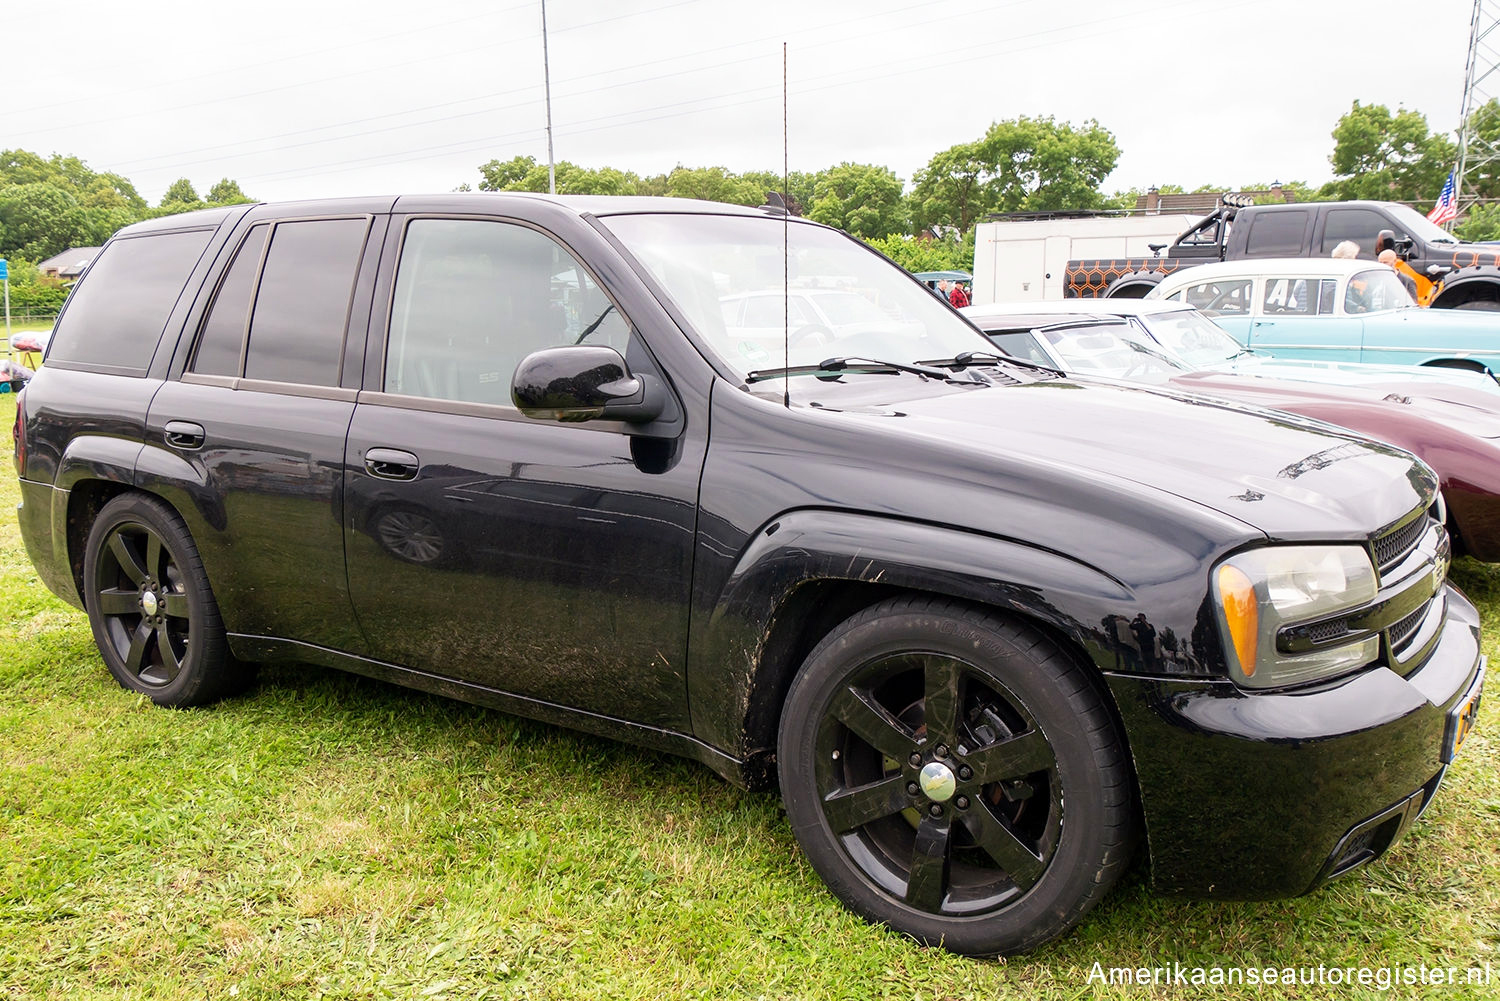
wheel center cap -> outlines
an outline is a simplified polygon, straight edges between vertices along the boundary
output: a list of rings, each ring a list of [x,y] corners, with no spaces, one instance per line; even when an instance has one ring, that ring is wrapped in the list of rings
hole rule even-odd
[[[924,765],[919,774],[920,786],[925,795],[934,802],[945,802],[953,796],[956,790],[956,778],[953,771],[947,765],[934,761]]]
[[[156,615],[159,607],[159,602],[157,596],[154,591],[148,590],[142,593],[140,601],[142,609],[146,615],[151,616]]]

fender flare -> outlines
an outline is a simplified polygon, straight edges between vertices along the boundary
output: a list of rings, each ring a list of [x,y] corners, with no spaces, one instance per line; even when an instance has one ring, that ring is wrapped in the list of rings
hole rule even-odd
[[[1103,293],[1103,298],[1143,298],[1145,294],[1158,285],[1166,276],[1165,272],[1149,270],[1137,270],[1122,275],[1109,284]]]
[[[53,483],[49,521],[53,551],[72,571],[68,578],[76,588],[82,563],[81,555],[76,559],[68,536],[75,493],[81,485],[94,483],[111,485],[117,493],[133,487],[136,461],[143,447],[140,441],[105,434],[86,434],[71,438],[59,459]],[[83,608],[80,591],[76,605]]]
[[[1136,594],[1121,581],[1070,557],[1020,542],[944,526],[821,509],[801,509],[784,514],[764,526],[745,546],[711,609],[702,609],[690,642],[689,697],[695,732],[749,764],[774,747],[780,702],[800,663],[798,641],[809,626],[830,628],[864,605],[896,592],[926,592],[1010,612],[1047,627],[1084,652],[1092,625],[1106,615],[1138,612]],[[827,605],[830,589],[855,591],[853,606]]]
[[[1440,289],[1430,304],[1432,308],[1454,308],[1467,302],[1478,300],[1500,300],[1500,267],[1493,265],[1471,265],[1452,272],[1444,278]]]

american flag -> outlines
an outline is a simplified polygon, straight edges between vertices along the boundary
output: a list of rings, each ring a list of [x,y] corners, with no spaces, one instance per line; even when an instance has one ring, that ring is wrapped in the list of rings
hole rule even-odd
[[[1446,182],[1436,203],[1433,208],[1428,214],[1428,218],[1433,222],[1439,225],[1443,225],[1454,220],[1457,215],[1454,173],[1450,171]]]

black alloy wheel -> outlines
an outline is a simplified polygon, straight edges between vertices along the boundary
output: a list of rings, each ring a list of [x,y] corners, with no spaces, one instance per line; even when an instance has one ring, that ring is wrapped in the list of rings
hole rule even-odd
[[[121,494],[104,506],[90,531],[84,562],[84,597],[95,639],[109,670],[123,687],[144,693],[159,705],[180,707],[206,703],[232,692],[249,679],[250,669],[230,658],[221,618],[196,549],[181,518],[161,501],[143,494]]]
[[[856,614],[815,648],[788,695],[778,750],[782,789],[792,827],[810,860],[833,890],[853,910],[922,941],[963,953],[983,955],[1027,950],[1067,930],[1107,892],[1128,861],[1133,832],[1130,778],[1113,722],[1083,668],[1044,636],[1030,628],[956,603],[905,597]]]

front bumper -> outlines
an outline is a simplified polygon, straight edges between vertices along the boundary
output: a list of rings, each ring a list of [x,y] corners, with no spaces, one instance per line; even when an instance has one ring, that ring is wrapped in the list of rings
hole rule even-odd
[[[1452,712],[1470,696],[1482,668],[1477,610],[1449,586],[1441,638],[1422,663],[1404,676],[1380,667],[1312,690],[1248,693],[1227,680],[1165,680],[1106,674],[1134,757],[1155,883],[1159,890],[1209,897],[1264,899],[1301,894],[1375,857],[1399,837],[1431,799],[1446,767],[1443,757]]]

